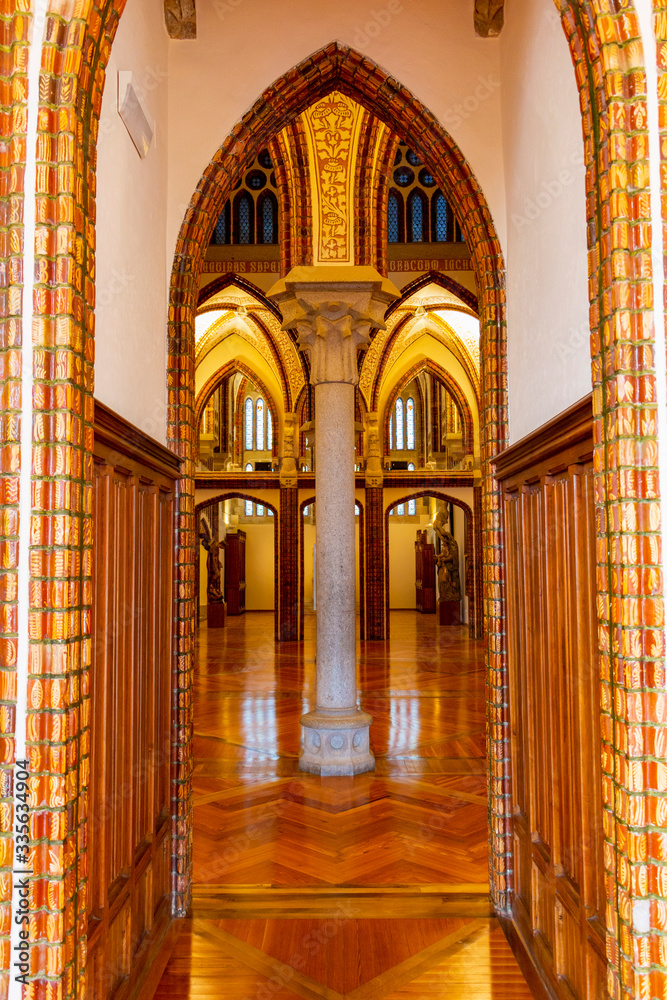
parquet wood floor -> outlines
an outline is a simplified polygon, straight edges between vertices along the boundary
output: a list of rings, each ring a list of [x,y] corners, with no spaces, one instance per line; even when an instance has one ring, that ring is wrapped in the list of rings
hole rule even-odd
[[[375,719],[370,733],[377,764],[375,773],[351,778],[320,778],[298,772],[299,717],[314,701],[314,615],[306,618],[306,642],[274,644],[271,614],[249,613],[217,631],[199,630],[195,695],[194,844],[194,901],[155,995],[156,1000],[223,996],[248,1000],[315,999],[393,1000],[426,997],[528,1000],[531,996],[488,902],[484,676],[482,644],[470,640],[465,629],[438,627],[433,616],[393,611],[391,641],[358,644],[361,704]]]

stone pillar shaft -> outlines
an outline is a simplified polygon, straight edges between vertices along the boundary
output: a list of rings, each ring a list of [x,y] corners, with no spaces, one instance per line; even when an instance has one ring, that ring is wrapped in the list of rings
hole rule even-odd
[[[317,685],[317,708],[324,710],[355,710],[357,697],[356,656],[354,474],[354,386],[346,383],[321,383],[315,387],[316,433],[316,501]]]
[[[355,526],[354,395],[358,377],[357,355],[359,348],[369,344],[371,328],[383,326],[384,311],[399,292],[370,267],[296,267],[269,293],[283,313],[283,327],[297,330],[300,345],[310,356],[311,383],[315,386],[317,658],[317,703],[315,709],[302,717],[303,743],[299,769],[321,775],[351,775],[375,769],[369,741],[370,716],[357,707],[355,583]]]

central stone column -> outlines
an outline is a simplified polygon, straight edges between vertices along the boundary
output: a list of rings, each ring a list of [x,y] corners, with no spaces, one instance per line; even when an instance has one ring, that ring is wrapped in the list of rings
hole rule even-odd
[[[370,716],[358,709],[357,698],[355,587],[355,424],[354,401],[358,376],[357,355],[359,348],[369,343],[372,328],[383,328],[386,308],[399,295],[394,285],[370,267],[352,266],[296,267],[268,293],[282,311],[284,329],[297,329],[300,345],[309,355],[315,398],[316,487],[317,701],[315,710],[302,717],[303,743],[299,769],[322,775],[352,775],[374,769],[374,758],[369,747]]]

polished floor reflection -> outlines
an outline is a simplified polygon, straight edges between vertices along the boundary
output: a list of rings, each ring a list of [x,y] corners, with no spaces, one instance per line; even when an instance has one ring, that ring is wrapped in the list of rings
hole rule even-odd
[[[322,778],[298,772],[299,716],[314,703],[315,616],[306,618],[306,642],[274,644],[271,614],[248,613],[221,630],[199,631],[195,696],[194,863],[195,888],[192,920],[185,921],[155,996],[160,999],[221,996],[244,998],[343,997],[475,997],[485,1000],[523,1000],[531,995],[488,904],[484,680],[482,643],[469,640],[466,628],[438,628],[434,616],[392,612],[390,641],[359,644],[359,677],[362,707],[375,717],[370,733],[377,765],[374,773],[350,778]]]

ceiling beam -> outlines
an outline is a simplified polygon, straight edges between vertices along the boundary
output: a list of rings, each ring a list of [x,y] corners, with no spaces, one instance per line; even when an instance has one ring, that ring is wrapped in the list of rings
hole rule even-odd
[[[504,12],[505,0],[474,0],[474,20],[475,30],[478,35],[482,37],[494,37],[499,35],[503,27],[504,19]]]
[[[176,39],[196,39],[196,11],[195,0],[164,0],[164,15],[166,27],[170,37]]]

